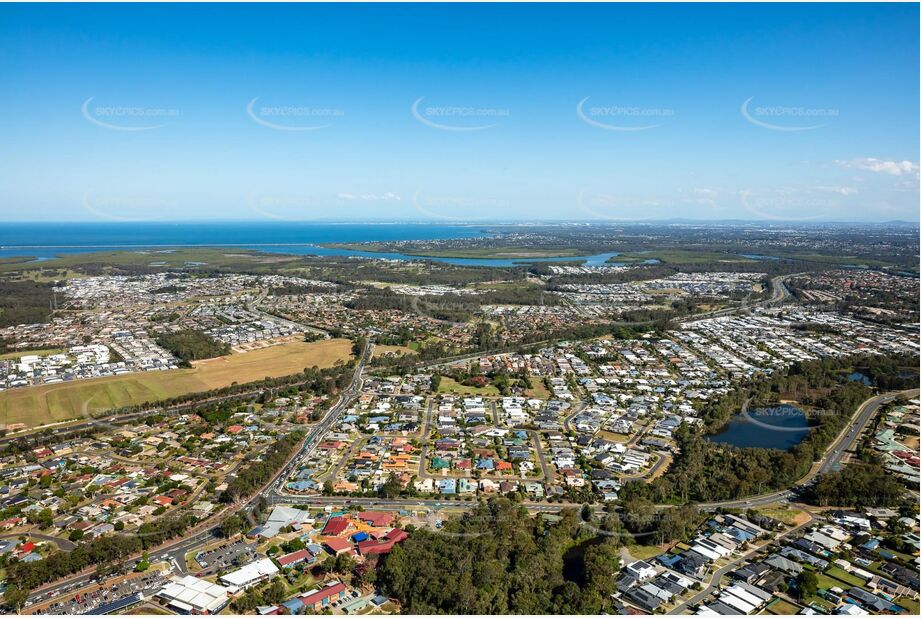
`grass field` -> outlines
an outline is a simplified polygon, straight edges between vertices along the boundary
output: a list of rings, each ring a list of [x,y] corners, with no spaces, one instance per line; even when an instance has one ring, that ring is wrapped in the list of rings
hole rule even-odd
[[[11,352],[0,354],[0,360],[4,360],[17,359],[25,355],[49,355],[63,352],[65,350],[58,348],[47,348],[49,349],[44,349],[23,351]]]
[[[792,508],[785,504],[776,503],[754,510],[763,515],[775,519],[789,525],[798,525],[808,521],[808,514],[799,509]]]
[[[849,585],[858,587],[863,586],[866,582],[862,579],[847,572],[836,566],[832,566],[824,572],[829,576],[842,581]]]
[[[604,439],[612,442],[625,443],[629,441],[630,437],[626,435],[604,430],[599,431],[599,436]]]
[[[780,615],[794,615],[799,612],[800,608],[793,604],[783,599],[778,599],[766,608],[771,614]]]
[[[664,548],[656,545],[645,545],[628,543],[627,548],[632,557],[639,560],[650,560],[655,557],[664,553]]]
[[[532,378],[531,381],[532,387],[525,390],[526,396],[534,398],[547,399],[551,398],[552,394],[547,388],[544,383],[536,378]]]
[[[827,613],[831,613],[834,609],[834,606],[828,601],[817,595],[804,599],[803,601],[804,605],[808,606],[812,606],[814,605],[825,609]]]
[[[918,600],[907,597],[900,597],[896,598],[895,602],[900,606],[907,609],[909,615],[918,615],[921,608],[921,605]]]
[[[451,377],[443,376],[438,391],[440,393],[451,393],[459,395],[488,396],[496,396],[500,393],[497,388],[491,385],[481,388],[459,384]]]
[[[536,247],[496,246],[498,247],[468,247],[420,249],[407,248],[399,252],[409,255],[424,257],[489,259],[519,259],[536,258],[575,257],[587,254],[583,251],[571,248],[544,249]],[[326,247],[373,252],[395,252],[395,248],[386,243],[370,243],[329,243],[321,245]]]
[[[154,265],[164,268],[183,267],[191,263],[202,264],[212,267],[234,267],[251,268],[261,265],[283,266],[287,263],[299,261],[298,255],[271,254],[232,247],[176,247],[170,248],[108,251],[104,250],[92,253],[72,254],[63,254],[51,259],[39,262],[0,261],[0,272],[19,272],[38,280],[48,280],[60,278],[54,271],[65,271],[69,274],[75,274],[72,269],[88,264],[102,264],[116,266],[149,266]],[[43,279],[39,271],[48,271],[49,276]]]
[[[825,574],[821,572],[815,572],[818,586],[821,589],[829,590],[835,587],[845,589],[847,589],[851,586],[847,583]]]
[[[375,345],[372,353],[372,357],[379,357],[389,353],[400,356],[407,354],[411,354],[416,353],[414,349],[406,346],[388,345]]]
[[[201,392],[270,377],[289,375],[315,365],[322,368],[333,366],[337,360],[347,360],[351,353],[351,341],[344,339],[332,339],[312,343],[296,342],[279,345],[242,354],[236,354],[195,362],[193,368],[161,372],[150,372],[15,389],[0,393],[0,424],[24,423],[30,427],[76,418],[123,406],[156,401],[195,392]]]

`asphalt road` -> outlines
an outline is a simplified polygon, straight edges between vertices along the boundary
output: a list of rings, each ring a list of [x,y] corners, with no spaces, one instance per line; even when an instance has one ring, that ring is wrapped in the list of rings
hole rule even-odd
[[[706,600],[718,587],[722,577],[739,566],[739,564],[749,559],[763,550],[768,547],[776,544],[788,536],[804,528],[812,523],[812,518],[810,515],[810,520],[779,535],[763,546],[745,554],[714,572],[711,576],[709,585],[700,592],[692,597],[687,601],[677,606],[668,612],[669,615],[675,615],[680,614],[691,606],[696,605]]]
[[[49,542],[57,545],[62,551],[70,551],[76,548],[76,544],[68,539],[32,532],[26,533],[16,533],[0,534],[0,539],[10,539],[17,540],[23,536]]]
[[[12,435],[0,437],[0,445],[36,435],[52,429],[56,432],[56,437],[60,437],[60,432],[78,431],[100,425],[130,423],[154,412],[166,414],[179,413],[190,408],[230,400],[262,395],[262,388],[252,391],[180,404],[163,409],[152,407],[141,411],[115,416],[104,417],[83,422],[63,423],[51,426],[41,427]],[[484,355],[492,354],[511,353],[510,349],[491,351],[482,351],[439,360],[431,363],[419,364],[418,369],[430,369],[445,366]],[[774,304],[784,301],[790,294],[783,281],[793,275],[784,275],[771,279],[772,297],[762,303],[767,304]],[[734,308],[690,316],[681,321],[730,314],[738,309]],[[296,326],[321,332],[327,335],[326,331],[288,320],[269,314],[271,318],[278,319]],[[262,296],[253,303],[249,308],[255,312],[264,313],[258,306],[268,291],[263,291]],[[624,325],[640,325],[648,322],[625,322]],[[549,341],[541,341],[530,345],[541,345]],[[363,366],[368,360],[364,359]]]
[[[0,445],[23,440],[29,441],[47,432],[53,432],[52,437],[56,440],[60,440],[68,433],[81,431],[92,427],[127,424],[153,414],[164,414],[168,415],[179,414],[185,411],[205,405],[238,399],[252,398],[262,394],[262,388],[218,397],[206,398],[166,407],[151,407],[140,411],[120,415],[104,416],[90,420],[58,424],[40,427],[23,432],[19,432],[0,438]]]
[[[371,355],[372,345],[368,342],[357,364],[351,383],[342,393],[339,400],[312,430],[298,453],[290,459],[288,464],[276,473],[263,491],[255,494],[247,502],[227,510],[227,516],[235,512],[250,513],[262,497],[272,498],[278,486],[286,479],[297,462],[316,445],[329,428],[360,390],[362,372]],[[180,573],[186,574],[185,555],[196,548],[220,538],[220,525],[214,525],[185,538],[170,543],[149,553],[150,562],[167,561]],[[91,572],[61,580],[51,585],[38,588],[28,598],[34,602],[44,598],[54,597],[88,585],[95,578],[95,573]],[[133,565],[135,561],[128,561],[128,565]]]
[[[785,301],[790,297],[790,293],[784,282],[793,275],[784,275],[775,277],[770,280],[772,293],[771,297],[767,299],[759,301],[753,305],[748,305],[744,303],[741,306],[722,309],[710,312],[700,313],[687,316],[678,320],[680,322],[690,322],[702,319],[727,316],[748,309],[752,306],[770,306],[779,304]]]
[[[281,487],[290,474],[300,461],[310,456],[332,426],[349,406],[361,390],[363,370],[371,356],[373,345],[369,342],[365,347],[358,361],[350,384],[340,395],[339,401],[329,409],[320,422],[313,427],[298,454],[276,475],[276,479],[262,495],[268,498],[288,496]],[[259,496],[253,498],[253,505]]]
[[[318,506],[352,504],[383,509],[423,509],[462,508],[473,506],[475,502],[428,499],[396,499],[358,498],[323,496],[298,496],[285,493],[281,487],[298,463],[311,455],[326,434],[359,393],[361,388],[363,370],[370,358],[372,346],[369,342],[363,351],[350,384],[341,394],[339,400],[312,429],[299,451],[272,479],[263,491],[255,495],[245,503],[227,510],[228,515],[234,512],[250,513],[261,498],[265,498],[271,503],[308,504]],[[855,414],[851,424],[832,445],[821,461],[798,485],[808,484],[818,474],[839,469],[844,455],[849,451],[880,406],[905,393],[917,397],[918,390],[901,393],[889,393],[877,396],[863,403]],[[150,554],[151,561],[164,560],[173,564],[180,573],[186,573],[185,557],[188,553],[219,538],[219,527],[215,525],[202,530],[187,538],[175,541]],[[789,489],[746,499],[698,505],[706,510],[721,507],[752,507],[789,499],[796,494]],[[54,596],[86,585],[92,580],[93,573],[64,580],[36,591],[29,599],[46,598],[49,592]],[[145,411],[66,426],[68,431],[104,423],[130,422],[152,412]],[[788,275],[771,279],[772,297],[761,304],[768,305],[783,302],[790,296],[789,291],[783,283]],[[556,512],[563,508],[580,506],[560,503],[528,502],[522,505],[532,512]],[[261,393],[261,390],[208,399],[211,402],[248,397]],[[168,413],[202,405],[202,400],[179,405],[162,411]],[[569,429],[570,420],[586,405],[581,401],[563,423]],[[432,409],[429,405],[426,416],[425,431],[430,430]],[[23,436],[8,436],[0,440],[0,444],[18,439]],[[703,600],[709,592],[709,588],[687,603],[693,603],[699,597]],[[538,453],[546,474],[546,464],[540,447]],[[463,357],[470,358],[483,354],[482,352]],[[434,367],[447,363],[443,361],[427,367]],[[459,357],[447,362],[458,362]],[[723,569],[732,568],[734,562]]]
[[[918,397],[919,389],[880,394],[862,403],[855,412],[849,424],[826,451],[818,466],[814,465],[808,474],[797,482],[794,487],[808,486],[818,475],[840,469],[843,456],[852,449],[869,422],[881,406],[894,400],[901,396]],[[722,507],[735,508],[749,508],[786,500],[796,495],[792,488],[746,499],[703,504],[697,505],[701,508],[710,509]]]
[[[793,275],[785,275],[783,276],[778,276],[771,279],[772,293],[772,297],[765,304],[778,304],[786,300],[790,295],[789,289],[785,286],[785,280]]]
[[[851,450],[861,434],[880,407],[902,396],[910,398],[918,397],[919,389],[893,393],[884,393],[865,402],[856,411],[851,424],[844,434],[840,436],[827,452],[816,474],[821,474],[841,469],[841,459],[847,451]]]
[[[462,509],[476,507],[477,501],[414,498],[398,499],[389,499],[365,497],[330,496],[312,495],[310,496],[284,496],[283,503],[290,504],[309,505],[317,507],[331,506],[346,506],[355,505],[367,508],[386,510],[411,510],[454,508]],[[527,502],[520,504],[530,512],[557,512],[564,508],[581,508],[580,504],[546,503]],[[602,505],[595,505],[596,510],[600,509]]]
[[[574,431],[571,425],[573,419],[587,407],[587,401],[583,400],[579,400],[573,408],[572,412],[565,417],[563,423],[564,428],[566,432]]]
[[[297,496],[278,493],[278,487],[305,453],[310,453],[335,420],[347,407],[360,388],[362,370],[370,355],[370,344],[363,353],[351,383],[337,403],[311,433],[298,456],[292,457],[289,464],[276,474],[265,491],[252,497],[241,509],[245,511],[251,510],[261,496],[267,497],[270,503],[280,502],[318,506],[334,505],[341,506],[357,505],[367,508],[398,510],[459,508],[472,507],[475,502],[428,499],[388,499],[328,496]],[[841,459],[854,444],[879,407],[903,395],[911,397],[918,396],[918,390],[878,395],[863,403],[855,413],[852,423],[832,445],[818,467],[814,466],[812,471],[796,485],[807,485],[816,475],[839,468]],[[151,561],[164,560],[173,564],[180,573],[186,573],[185,557],[188,552],[219,538],[218,526],[214,526],[150,554]],[[751,508],[792,498],[796,494],[790,489],[747,499],[697,505],[707,511],[721,507]],[[52,586],[40,589],[29,598],[33,600],[46,596],[50,591],[55,596],[90,583],[93,573],[62,581]],[[571,504],[529,502],[521,504],[530,512],[552,513],[566,507],[579,507]],[[712,585],[682,606],[698,603],[707,597]],[[743,557],[717,572],[719,577],[737,564]],[[602,505],[594,505],[595,510],[601,509]],[[677,608],[669,613],[680,613]],[[719,583],[717,576],[713,581]]]

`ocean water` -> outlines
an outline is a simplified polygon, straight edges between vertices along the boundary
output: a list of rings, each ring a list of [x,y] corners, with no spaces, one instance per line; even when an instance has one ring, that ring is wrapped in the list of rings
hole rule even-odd
[[[31,254],[38,248],[63,251],[67,249],[97,249],[154,247],[168,245],[179,246],[308,245],[337,242],[382,241],[442,239],[485,236],[487,232],[480,226],[404,224],[317,224],[293,222],[184,222],[180,223],[66,223],[60,224],[26,223],[0,223],[0,246],[6,255],[11,250],[29,249]]]
[[[55,224],[33,223],[0,224],[0,258],[30,256],[38,260],[48,260],[60,255],[100,251],[181,247],[229,246],[271,252],[304,255],[330,255],[409,260],[427,259],[459,265],[500,267],[538,261],[574,261],[585,260],[588,265],[603,265],[615,252],[577,258],[495,259],[457,258],[423,258],[397,253],[380,253],[320,247],[319,244],[377,241],[426,240],[486,237],[491,233],[481,225],[414,224],[399,223],[325,224],[290,222],[224,222],[220,223],[184,222],[180,223],[77,223]]]

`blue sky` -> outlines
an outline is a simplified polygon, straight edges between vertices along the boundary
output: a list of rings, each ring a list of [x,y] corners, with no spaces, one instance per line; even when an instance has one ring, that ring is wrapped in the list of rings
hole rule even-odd
[[[918,220],[919,76],[918,6],[909,4],[744,5],[258,5],[0,6],[0,220],[272,219],[475,220],[594,219]]]

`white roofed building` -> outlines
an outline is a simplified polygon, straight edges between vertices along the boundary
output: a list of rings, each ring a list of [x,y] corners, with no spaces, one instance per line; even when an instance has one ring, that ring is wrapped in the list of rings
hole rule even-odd
[[[230,590],[226,587],[203,580],[191,575],[181,577],[173,577],[167,585],[157,592],[156,596],[166,601],[169,607],[182,613],[205,615],[211,615],[219,613],[228,603],[230,596]]]
[[[224,575],[219,578],[222,583],[236,590],[247,588],[255,584],[270,578],[279,573],[279,570],[271,559],[266,558],[261,560],[251,563],[235,571]]]

